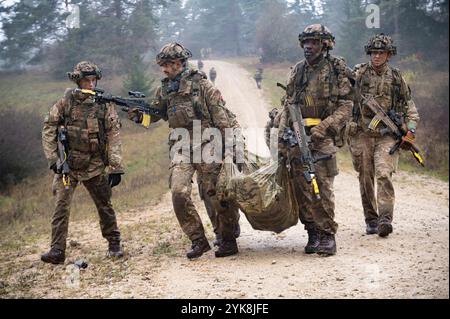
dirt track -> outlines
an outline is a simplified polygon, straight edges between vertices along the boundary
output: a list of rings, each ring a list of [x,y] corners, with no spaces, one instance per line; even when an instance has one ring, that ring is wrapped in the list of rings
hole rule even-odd
[[[215,258],[212,251],[193,261],[189,261],[183,256],[188,243],[179,230],[171,205],[170,194],[166,194],[160,203],[146,209],[136,209],[120,213],[118,219],[128,256],[123,260],[112,262],[104,257],[104,245],[97,223],[71,223],[70,237],[80,243],[80,247],[69,247],[67,265],[56,267],[39,263],[39,253],[46,249],[48,237],[44,236],[17,256],[2,254],[0,266],[12,268],[9,276],[0,279],[0,297],[61,297],[182,298],[449,298],[449,239],[448,184],[434,179],[400,172],[394,178],[397,195],[394,222],[394,233],[386,239],[366,235],[356,174],[352,171],[342,170],[335,182],[336,208],[336,219],[340,226],[337,236],[338,252],[336,256],[326,258],[302,253],[306,241],[306,233],[300,223],[280,234],[252,230],[242,214],[241,221],[242,234],[238,241],[240,252],[237,256],[220,259]],[[267,119],[267,107],[250,74],[241,68],[225,62],[205,61],[205,72],[213,65],[219,74],[216,83],[230,107],[246,127],[263,127]],[[70,262],[81,257],[89,261],[89,267],[80,274],[80,288],[75,288],[66,282]],[[206,225],[207,215],[195,191],[196,205]],[[23,290],[11,289],[22,282],[29,285]],[[255,145],[264,145],[261,135]],[[212,239],[211,227],[207,226],[208,236]]]

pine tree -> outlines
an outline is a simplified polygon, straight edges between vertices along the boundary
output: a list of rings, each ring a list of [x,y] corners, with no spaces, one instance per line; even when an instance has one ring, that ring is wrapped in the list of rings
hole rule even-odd
[[[132,65],[130,65],[128,74],[126,78],[123,83],[124,90],[127,92],[131,90],[132,91],[138,91],[144,93],[147,97],[152,93],[151,89],[153,81],[147,74],[149,65],[143,61],[143,58],[137,54],[133,58]]]
[[[5,66],[12,69],[23,66],[35,57],[41,56],[45,48],[50,41],[58,37],[57,32],[62,25],[63,21],[63,16],[60,10],[60,2],[56,0],[39,1],[37,0],[20,0],[20,1],[8,7],[2,8],[0,18],[5,39],[0,44],[1,51],[0,56],[5,62]]]

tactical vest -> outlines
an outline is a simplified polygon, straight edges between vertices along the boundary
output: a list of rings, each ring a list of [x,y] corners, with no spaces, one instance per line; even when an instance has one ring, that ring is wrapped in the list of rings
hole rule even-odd
[[[105,130],[105,123],[106,105],[102,104],[94,103],[90,97],[83,101],[74,98],[72,90],[68,89],[65,94],[64,124],[67,129],[68,141],[69,147],[68,162],[71,169],[76,170],[81,170],[86,169],[89,165],[90,159],[96,155],[100,156],[106,166],[108,165],[107,146],[107,140]]]
[[[206,75],[202,72],[191,70],[189,75],[181,79],[179,90],[176,92],[168,92],[168,86],[169,80],[165,78],[162,82],[161,93],[161,101],[166,114],[170,129],[181,128],[192,129],[193,121],[199,119],[202,123],[202,127],[216,127],[211,116],[207,105],[205,99],[201,94],[201,80],[206,79]],[[231,111],[224,107],[230,121],[230,127],[235,127],[237,124],[236,117]]]
[[[366,129],[375,114],[361,105],[360,102],[362,94],[368,94],[373,95],[386,112],[393,110],[398,113],[404,112],[404,106],[406,103],[405,90],[409,90],[409,87],[402,87],[402,78],[399,70],[395,68],[389,67],[390,72],[384,73],[381,78],[381,82],[376,81],[369,75],[369,63],[365,63],[359,67],[358,74],[356,78],[356,86],[357,88],[355,104],[356,109],[353,113],[356,122],[362,121],[363,127]]]
[[[339,73],[338,64],[341,59],[330,56],[325,58],[310,72],[306,71],[307,66],[306,61],[302,61],[296,66],[293,91],[295,103],[299,103],[303,117],[323,120],[330,115],[336,110],[339,95],[338,80]]]

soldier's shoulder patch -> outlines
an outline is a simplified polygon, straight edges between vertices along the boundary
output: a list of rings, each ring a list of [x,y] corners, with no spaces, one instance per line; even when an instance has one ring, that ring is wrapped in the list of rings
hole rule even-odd
[[[337,56],[330,56],[330,60],[337,71],[345,73],[346,71],[347,65],[345,59],[341,57]]]
[[[191,72],[191,76],[195,78],[202,79],[207,79],[207,76],[205,72],[195,69],[194,68]]]

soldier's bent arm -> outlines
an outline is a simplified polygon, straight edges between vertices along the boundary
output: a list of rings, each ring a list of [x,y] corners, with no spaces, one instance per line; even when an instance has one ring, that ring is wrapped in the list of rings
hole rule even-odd
[[[105,119],[105,129],[107,137],[107,150],[108,162],[110,169],[110,173],[123,174],[124,172],[122,164],[122,147],[120,135],[120,131],[121,125],[120,120],[114,105],[109,103],[107,105],[107,109]]]
[[[420,119],[416,106],[411,96],[411,91],[402,75],[401,80],[401,103],[404,105],[403,110],[404,108],[403,116],[408,129],[412,129],[415,130]]]
[[[331,115],[330,115],[323,121],[328,128],[333,134],[337,134],[345,125],[350,119],[352,115],[353,103],[353,96],[352,98],[353,91],[352,86],[346,72],[346,66],[344,62],[340,62],[337,68],[339,72],[337,80],[338,90],[338,96],[337,107]]]
[[[42,142],[45,155],[48,162],[48,166],[50,167],[57,162],[58,158],[57,140],[58,134],[58,126],[64,114],[65,100],[64,98],[53,105],[50,109],[48,113],[45,118],[42,133]]]
[[[220,129],[221,133],[225,136],[225,129],[229,127],[230,120],[227,113],[224,108],[225,108],[225,103],[219,90],[212,85],[208,80],[204,79],[199,82],[202,90],[201,95],[204,98],[213,122],[216,128]]]
[[[162,88],[160,87],[158,87],[156,91],[153,99],[151,102],[151,106],[154,108],[161,110],[162,110],[165,114],[167,110],[167,106],[163,99],[161,94]],[[154,115],[152,115],[151,118],[151,123],[153,123],[157,122],[162,119],[166,121],[167,121],[167,117],[161,117]]]

